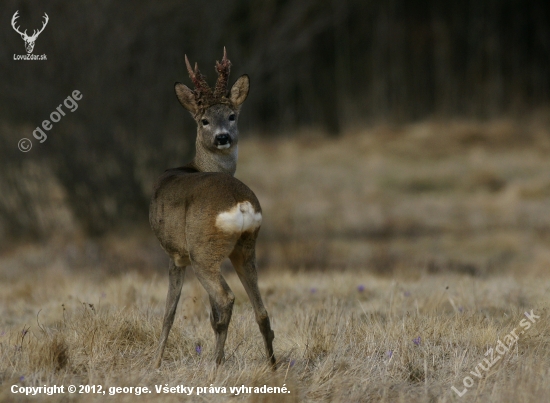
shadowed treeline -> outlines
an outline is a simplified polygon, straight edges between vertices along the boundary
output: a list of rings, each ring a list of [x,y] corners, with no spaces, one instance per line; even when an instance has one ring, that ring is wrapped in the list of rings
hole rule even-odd
[[[90,234],[100,234],[123,222],[145,221],[151,182],[163,169],[184,163],[192,151],[194,124],[174,98],[173,83],[178,80],[190,84],[183,63],[185,52],[211,80],[215,79],[214,62],[221,57],[224,44],[233,63],[232,81],[245,71],[251,76],[252,88],[239,124],[241,131],[269,136],[302,127],[313,127],[334,135],[349,127],[382,120],[403,122],[435,116],[484,118],[525,112],[548,102],[550,94],[550,7],[547,1],[492,0],[455,2],[394,0],[367,2],[356,0],[219,1],[203,2],[197,0],[152,2],[136,1],[6,1],[0,5],[0,77],[0,238],[28,236],[41,237],[55,230],[62,231],[69,214]],[[9,24],[17,9],[22,30],[39,29],[45,11],[51,20],[37,39],[34,54],[47,54],[47,61],[14,61],[13,54],[25,54],[24,42]],[[75,89],[84,95],[77,108],[55,124],[42,145],[32,137],[32,132]],[[24,136],[33,140],[33,149],[26,155],[17,150],[17,141]],[[69,208],[55,216],[48,215],[47,205],[56,206],[62,198]]]

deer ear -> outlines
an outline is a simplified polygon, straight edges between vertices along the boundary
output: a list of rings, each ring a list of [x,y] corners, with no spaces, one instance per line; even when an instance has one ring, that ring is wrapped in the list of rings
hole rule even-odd
[[[183,107],[193,114],[195,114],[198,110],[198,106],[195,99],[195,95],[192,90],[182,83],[176,82],[175,85],[175,92],[180,103]]]
[[[238,107],[244,102],[247,97],[249,92],[250,84],[249,76],[245,74],[240,77],[234,84],[231,89],[230,94],[230,99],[234,106]]]

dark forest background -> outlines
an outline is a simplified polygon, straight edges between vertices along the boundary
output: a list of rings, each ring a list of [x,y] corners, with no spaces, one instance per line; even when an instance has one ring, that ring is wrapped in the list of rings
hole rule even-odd
[[[184,62],[184,54],[197,63],[210,80],[215,80],[214,65],[225,45],[232,63],[232,81],[245,72],[250,75],[252,86],[240,120],[240,132],[264,136],[281,136],[306,126],[336,137],[348,128],[381,122],[406,122],[423,119],[460,117],[482,119],[505,115],[518,116],[550,102],[550,3],[546,0],[470,0],[449,2],[434,0],[288,0],[162,1],[56,0],[34,1],[4,0],[0,7],[0,240],[41,239],[60,228],[59,218],[45,219],[46,200],[55,205],[56,198],[41,196],[53,192],[49,174],[59,183],[80,226],[90,235],[100,235],[127,222],[146,221],[151,182],[165,168],[179,165],[192,156],[195,125],[176,100],[172,89],[175,80],[189,84]],[[25,54],[24,43],[9,23],[16,10],[20,13],[18,24],[31,31],[40,27],[44,11],[49,15],[49,23],[36,42],[34,54],[47,54],[47,61],[14,61],[13,54]],[[32,132],[74,89],[84,94],[77,110],[57,122],[42,145],[32,138]],[[17,141],[24,136],[33,140],[33,149],[25,154],[17,149]]]

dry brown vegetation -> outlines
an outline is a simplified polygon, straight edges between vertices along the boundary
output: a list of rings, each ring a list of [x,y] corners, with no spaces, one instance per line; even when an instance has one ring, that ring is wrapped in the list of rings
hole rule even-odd
[[[27,245],[5,252],[0,259],[0,401],[24,401],[23,396],[10,393],[11,386],[72,385],[103,385],[107,395],[80,394],[49,397],[47,401],[134,401],[134,394],[108,396],[110,386],[146,386],[154,391],[140,400],[179,401],[182,395],[155,393],[153,385],[226,386],[227,394],[192,395],[188,401],[258,401],[543,402],[550,392],[549,310],[550,306],[550,124],[542,114],[527,121],[465,122],[432,122],[399,127],[381,126],[329,140],[312,132],[282,140],[242,139],[237,176],[251,186],[262,203],[265,218],[259,247],[260,287],[275,330],[275,352],[280,364],[277,372],[270,371],[247,296],[231,268],[224,267],[224,274],[237,297],[226,348],[227,363],[218,369],[213,362],[214,337],[208,319],[208,298],[196,279],[189,273],[161,370],[150,368],[160,330],[167,284],[165,258],[146,228],[93,241],[79,236],[45,245]],[[486,357],[485,353],[516,328],[531,309],[539,317],[494,367],[477,378],[469,373]],[[291,394],[247,394],[231,398],[229,386],[287,386]],[[454,385],[459,391],[466,375],[474,378],[474,385],[461,399],[450,389]],[[43,395],[28,400],[47,400]]]

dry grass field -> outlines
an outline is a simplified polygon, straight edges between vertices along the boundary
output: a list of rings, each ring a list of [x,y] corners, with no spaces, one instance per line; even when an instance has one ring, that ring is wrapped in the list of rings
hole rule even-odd
[[[268,367],[259,330],[243,288],[228,264],[222,270],[237,298],[226,346],[227,362],[218,369],[213,362],[214,337],[208,318],[208,296],[189,271],[161,370],[151,368],[160,329],[167,283],[167,261],[148,229],[139,227],[98,240],[87,239],[77,234],[41,245],[20,245],[0,255],[0,401],[103,401],[404,402],[547,402],[550,391],[550,123],[543,114],[524,121],[462,122],[432,122],[395,127],[383,126],[350,132],[333,141],[310,132],[266,141],[242,136],[237,176],[250,186],[263,204],[264,218],[258,249],[261,291],[275,331],[275,352],[279,365],[275,372]],[[11,390],[63,384],[65,394],[26,396]],[[286,387],[290,393],[242,393],[236,396],[230,387]],[[155,386],[194,387],[193,394],[157,393]],[[147,387],[152,392],[136,396],[136,391],[109,395],[112,387]],[[79,393],[78,385],[102,385],[101,393]],[[77,385],[77,393],[67,393],[68,385]]]

